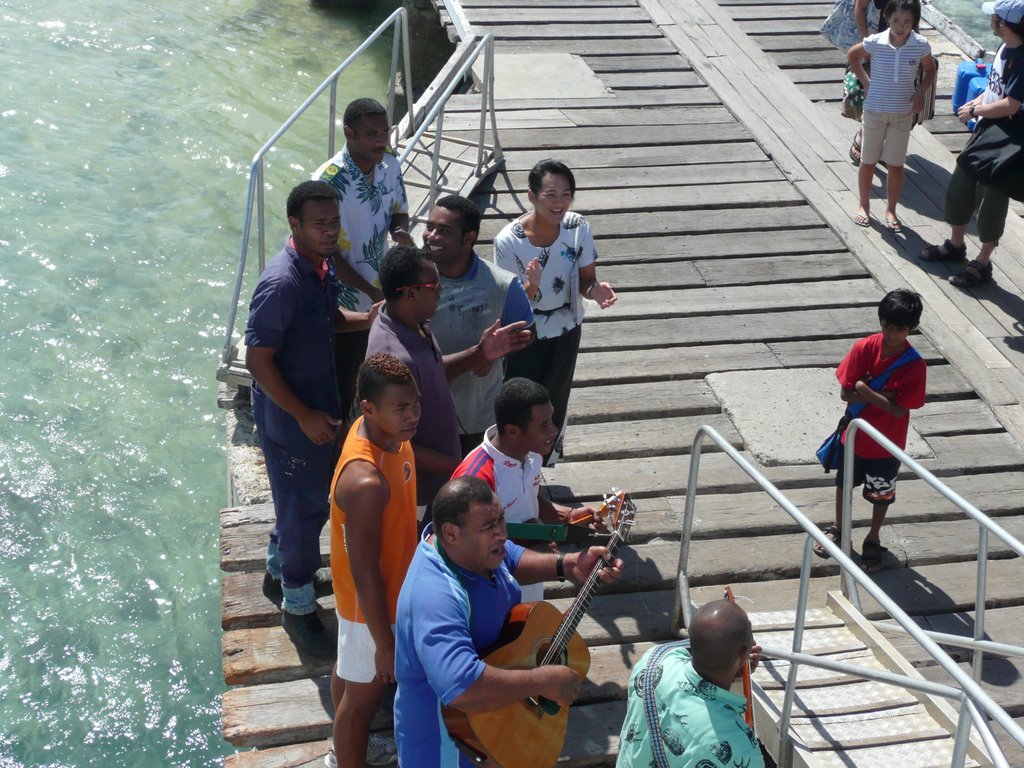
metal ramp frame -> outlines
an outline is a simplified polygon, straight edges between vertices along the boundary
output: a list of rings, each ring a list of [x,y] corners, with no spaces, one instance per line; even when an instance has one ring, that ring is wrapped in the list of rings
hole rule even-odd
[[[216,374],[217,380],[231,387],[250,387],[252,379],[244,364],[244,352],[234,332],[246,273],[254,218],[258,268],[261,273],[266,262],[265,159],[277,143],[324,93],[328,94],[327,163],[334,156],[337,127],[337,83],[345,70],[385,33],[393,29],[392,50],[387,109],[392,145],[400,162],[409,200],[410,229],[423,222],[439,194],[468,194],[498,166],[503,158],[497,131],[494,103],[493,34],[477,37],[468,25],[460,26],[460,39],[455,52],[414,105],[411,93],[411,72],[407,10],[398,8],[320,84],[255,154],[250,166],[247,198],[242,228],[240,253],[221,357]],[[479,128],[475,141],[443,134],[446,103],[468,80],[480,95]],[[406,114],[396,126],[393,122],[401,53],[406,93]],[[225,393],[217,399],[220,407],[232,408],[247,401],[247,397]],[[483,66],[479,73],[473,68],[482,58]]]
[[[753,676],[753,704],[757,734],[780,767],[821,768],[860,766],[903,768],[976,765],[1009,766],[988,724],[992,719],[1016,742],[1024,746],[1024,731],[978,684],[984,653],[1024,657],[1023,647],[982,640],[984,629],[985,585],[989,533],[995,536],[1024,558],[1024,545],[949,488],[861,418],[850,423],[848,439],[863,430],[910,469],[980,525],[975,639],[924,631],[848,557],[852,502],[853,452],[847,452],[842,526],[846,551],[837,546],[748,461],[713,429],[703,425],[694,436],[687,486],[672,630],[682,636],[693,614],[687,568],[703,441],[710,439],[808,533],[804,548],[796,610],[782,613],[750,613],[756,640],[762,647],[763,665]],[[807,608],[813,543],[818,541],[842,569],[843,594],[830,592],[826,608]],[[881,633],[896,631],[911,636],[955,682],[953,686],[924,680]],[[862,613],[858,588],[863,588],[896,622],[869,622]],[[973,675],[966,674],[937,642],[974,649]]]

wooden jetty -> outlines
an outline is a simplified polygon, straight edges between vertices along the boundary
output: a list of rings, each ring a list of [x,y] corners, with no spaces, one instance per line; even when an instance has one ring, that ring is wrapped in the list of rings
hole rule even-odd
[[[942,241],[942,193],[963,135],[944,117],[912,136],[900,237],[852,225],[857,175],[846,155],[855,126],[839,117],[836,104],[842,57],[815,32],[829,5],[813,0],[463,0],[455,12],[476,34],[495,33],[498,55],[553,52],[578,56],[607,89],[603,95],[548,99],[498,96],[496,109],[506,166],[476,191],[485,212],[481,251],[506,221],[526,209],[526,171],[542,157],[557,156],[574,168],[580,185],[575,208],[591,218],[601,254],[599,273],[621,292],[615,310],[588,316],[570,409],[567,460],[545,475],[552,497],[593,500],[615,484],[634,493],[641,511],[623,579],[597,599],[579,630],[592,648],[592,671],[572,712],[562,763],[579,767],[614,764],[628,676],[635,661],[652,643],[668,639],[691,436],[698,425],[710,424],[742,451],[745,443],[704,379],[709,373],[835,366],[854,339],[873,331],[875,306],[883,291],[907,285],[924,295],[926,316],[915,342],[929,363],[929,398],[912,422],[935,454],[921,463],[1018,537],[1024,537],[1024,301],[1024,224],[1013,216],[995,259],[996,283],[967,294],[947,284],[948,266],[919,264],[913,257],[923,242]],[[231,687],[223,701],[223,735],[241,751],[225,760],[229,766],[314,766],[323,759],[330,732],[329,665],[300,659],[280,628],[277,611],[259,594],[266,534],[273,511],[264,505],[222,511],[223,673]],[[792,611],[804,535],[720,453],[709,453],[702,462],[699,507],[689,573],[696,603],[721,596],[722,585],[731,583],[752,614]],[[896,560],[874,580],[925,628],[969,635],[975,598],[976,527],[919,481],[907,478],[884,533]],[[994,640],[1018,643],[1024,614],[1021,562],[998,545],[990,552],[986,628]],[[831,479],[810,465],[765,467],[764,471],[807,515],[826,522],[832,515]],[[1024,719],[1021,661],[990,659],[983,684],[1014,718]],[[832,561],[817,561],[811,585],[812,604],[820,608],[838,581]],[[912,643],[894,639],[892,646],[927,679],[947,676]],[[452,101],[445,125],[474,129],[478,98],[465,96]],[[569,585],[552,583],[546,597],[562,608],[570,603]],[[1009,763],[1024,766],[1024,752],[1007,744]],[[856,513],[854,541],[863,538],[863,509]],[[333,623],[333,600],[321,600],[325,622]],[[864,613],[878,619],[882,611],[867,599]],[[880,705],[866,700],[860,711],[877,711]]]

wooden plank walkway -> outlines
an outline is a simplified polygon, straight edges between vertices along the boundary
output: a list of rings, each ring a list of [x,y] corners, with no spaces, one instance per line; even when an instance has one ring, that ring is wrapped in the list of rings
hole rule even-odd
[[[857,175],[845,157],[854,126],[838,117],[833,94],[841,56],[815,33],[828,5],[809,0],[461,0],[462,13],[477,32],[494,31],[499,55],[556,51],[578,55],[607,88],[606,97],[497,99],[506,168],[477,189],[476,200],[485,210],[482,252],[503,224],[526,209],[526,172],[539,159],[556,155],[573,167],[581,187],[574,208],[591,218],[601,254],[601,274],[621,291],[615,309],[588,315],[570,408],[568,459],[545,476],[552,497],[594,499],[614,483],[635,493],[641,512],[623,579],[595,601],[580,630],[595,656],[590,676],[573,709],[561,765],[613,765],[629,671],[650,644],[668,638],[690,439],[698,424],[711,424],[740,451],[745,443],[704,380],[712,372],[835,366],[854,339],[874,331],[874,306],[884,290],[909,285],[926,297],[925,320],[915,342],[929,363],[929,400],[913,423],[935,455],[921,462],[1018,536],[1024,537],[1024,346],[1021,337],[1024,231],[1014,222],[996,256],[998,285],[972,296],[947,286],[945,266],[922,270],[907,254],[944,230],[937,218],[955,143],[915,130],[904,217],[910,231],[902,238],[857,229],[849,221]],[[320,765],[330,731],[329,665],[299,658],[259,590],[270,508],[257,506],[222,511],[223,656],[226,679],[233,685],[223,700],[224,737],[243,750],[226,761],[231,767]],[[697,603],[717,597],[730,582],[751,611],[792,611],[803,534],[719,452],[702,459],[701,496],[689,571]],[[906,478],[884,534],[892,553],[876,582],[925,625],[969,633],[973,608],[976,528],[920,481]],[[993,546],[988,595],[992,639],[1017,642],[1024,600],[1021,561]],[[824,522],[832,515],[830,480],[809,464],[764,469],[804,512]],[[456,96],[445,125],[471,132],[478,97]],[[812,603],[838,584],[834,563],[817,561],[811,586]],[[1018,675],[994,661],[1008,703],[1024,701]],[[549,584],[546,596],[564,608],[572,595],[566,585]],[[932,661],[895,642],[928,677]],[[859,543],[866,520],[860,504],[853,537]],[[325,623],[333,622],[333,600],[321,600]]]

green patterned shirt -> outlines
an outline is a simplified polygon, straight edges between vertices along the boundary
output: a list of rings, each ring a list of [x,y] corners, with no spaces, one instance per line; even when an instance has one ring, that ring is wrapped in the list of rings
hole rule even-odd
[[[671,768],[765,768],[757,740],[743,719],[746,706],[746,699],[702,678],[693,668],[689,648],[681,646],[665,653],[655,670],[655,697],[666,757]],[[627,699],[627,711],[621,732],[617,768],[656,768],[644,706],[644,684],[649,658],[656,648],[652,648],[642,657],[631,674]]]

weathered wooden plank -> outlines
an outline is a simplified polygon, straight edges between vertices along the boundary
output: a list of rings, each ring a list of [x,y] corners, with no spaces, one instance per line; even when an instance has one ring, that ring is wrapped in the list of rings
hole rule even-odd
[[[816,255],[782,256],[769,259],[763,257],[664,263],[660,262],[623,265],[600,265],[601,279],[609,281],[617,291],[699,286],[752,285],[769,283],[798,282],[864,277],[866,273],[861,265],[845,254],[814,254]]]
[[[721,407],[707,384],[701,380],[682,380],[684,381],[653,382],[578,388],[573,391],[570,398],[567,418],[569,424],[593,424],[642,418],[652,411],[666,417],[718,413]]]
[[[721,370],[743,370],[776,368],[781,367],[777,357],[767,345],[760,343],[738,343],[732,344],[679,347],[657,347],[635,352],[625,357],[618,351],[595,351],[579,356],[574,381],[574,391],[581,388],[609,382],[613,378],[623,383],[668,379],[702,378],[709,373]]]
[[[845,69],[839,65],[830,67],[793,68],[786,71],[786,75],[797,84],[826,84],[841,87],[845,74]]]
[[[633,55],[649,53],[672,54],[676,53],[675,47],[663,38],[644,37],[640,38],[580,38],[560,39],[557,44],[560,53],[591,56],[608,55]],[[503,53],[551,53],[551,45],[549,41],[527,38],[517,39],[499,38],[495,41],[497,51]]]
[[[823,228],[788,231],[783,238],[772,232],[697,234],[684,237],[650,237],[637,244],[636,238],[622,238],[613,233],[595,233],[603,264],[675,260],[691,258],[709,260],[728,259],[746,256],[778,257],[783,255],[818,254],[846,252],[846,248],[830,230]]]
[[[323,740],[257,750],[246,750],[224,757],[224,768],[321,768],[324,764],[324,757],[332,747],[331,740]]]
[[[731,162],[745,162],[762,160],[766,157],[754,142],[743,142],[646,147],[642,146],[632,147],[587,149],[565,148],[554,152],[550,149],[537,149],[521,151],[506,157],[506,166],[511,170],[529,170],[538,162],[555,156],[575,170],[585,168],[619,168],[625,166],[680,166],[692,164]]]
[[[768,343],[769,348],[778,358],[784,367],[836,367],[853,343],[852,339],[846,342],[833,340],[787,341]],[[930,367],[944,362],[942,355],[926,337],[919,333],[911,337],[912,343]],[[866,335],[871,329],[866,325],[858,335]]]
[[[483,9],[498,9],[511,7],[520,8],[538,7],[547,8],[563,8],[592,7],[596,8],[607,7],[637,7],[635,0],[459,0],[461,6],[468,11],[471,19],[475,18],[477,14],[487,12]]]
[[[505,6],[476,10],[468,15],[473,26],[517,25],[533,31],[546,25],[566,26],[604,24],[639,24],[650,25],[650,18],[644,10],[634,6],[618,7],[614,6],[602,7],[577,7],[568,13],[564,8],[541,6],[525,7]]]
[[[615,109],[645,107],[676,106],[686,106],[708,104],[721,105],[720,101],[710,88],[702,89],[680,89],[669,92],[648,91],[644,92],[627,92],[599,97],[534,99],[496,97],[496,111],[553,108],[578,109]],[[480,98],[478,94],[452,95],[446,107],[446,113],[463,112],[479,113]]]
[[[598,213],[620,213],[628,211],[663,211],[710,210],[735,207],[750,203],[752,198],[763,201],[764,207],[803,205],[804,199],[786,181],[752,182],[673,186],[647,188],[611,188],[578,191],[572,206],[590,217]],[[493,218],[508,221],[534,208],[523,193],[492,193],[486,196],[476,193],[471,197],[481,208],[485,219]]]
[[[803,95],[810,100],[816,102],[840,102],[843,96],[843,91],[842,82],[838,80],[833,83],[811,83],[799,84],[798,87]]]
[[[624,147],[643,146],[674,146],[712,142],[721,143],[749,141],[749,134],[739,123],[703,125],[668,125],[646,126],[639,132],[635,126],[620,126],[582,127],[571,129],[508,130],[502,132],[501,141],[503,149],[510,152],[520,149],[540,149]],[[475,138],[475,132],[451,132],[454,137]]]
[[[545,472],[553,499],[600,499],[607,490],[610,478],[627,477],[637,496],[677,495],[685,493],[690,459],[684,455],[614,461],[567,462]],[[919,460],[920,464],[939,477],[957,476],[961,474],[1019,470],[1024,467],[1024,452],[1006,433],[929,438],[929,444],[936,453],[936,458]],[[707,492],[720,493],[748,490],[754,483],[724,455],[712,454],[702,459],[700,485]],[[805,465],[762,468],[763,474],[779,488],[786,489],[827,483],[833,479],[820,473],[820,466]]]
[[[848,337],[862,335],[868,330],[863,306],[848,308],[789,311],[733,315],[725,323],[719,318],[680,318],[656,320],[633,320],[602,324],[587,324],[582,336],[581,348],[584,352],[599,351],[614,351],[646,348],[654,345],[668,347],[736,342],[746,342],[753,338],[766,342],[821,338]]]
[[[670,72],[618,72],[601,74],[600,78],[605,85],[618,91],[626,90],[705,87],[703,81],[694,73],[686,71]]]
[[[781,308],[785,309],[877,305],[883,294],[870,279],[851,279],[791,284],[749,285],[644,291],[642,295],[624,294],[611,308],[588,315],[588,322],[596,323],[615,322],[629,319],[729,315],[741,312],[757,312]]]
[[[822,35],[815,33],[809,33],[785,35],[761,35],[751,34],[750,39],[767,54],[777,52],[785,54],[791,51],[803,51],[826,50],[836,52],[835,47]]]
[[[575,123],[582,126],[647,125],[680,125],[733,123],[735,119],[725,107],[714,105],[696,105],[698,106],[653,108],[649,107],[625,108],[616,110],[602,109],[565,108],[562,112]]]
[[[914,427],[923,437],[989,432],[1000,432],[1003,428],[985,403],[979,399],[966,400],[944,401],[928,403],[925,408],[915,412],[912,417]]]
[[[665,54],[654,54],[650,55],[614,56],[586,56],[585,61],[595,73],[626,72],[656,72],[686,70],[690,70],[689,64],[679,55]]]
[[[781,5],[773,3],[768,3],[752,5],[730,5],[727,9],[728,14],[734,21],[738,21],[796,19],[818,19],[819,28],[834,6],[830,3],[804,3],[797,5]]]
[[[980,683],[983,690],[1012,717],[1024,717],[1024,700],[1020,695],[1019,681],[1024,677],[1024,660],[1018,659],[986,657],[983,663],[982,676]],[[951,676],[939,666],[927,666],[920,669],[921,674],[928,679],[950,685],[956,685]],[[959,665],[966,674],[971,675],[971,664],[964,662]],[[1009,642],[1020,643],[1019,633],[1017,637]],[[997,725],[994,730],[1001,731]]]
[[[759,207],[739,208],[727,208],[710,211],[694,211],[678,210],[665,211],[653,216],[641,212],[629,213],[600,213],[593,216],[587,216],[595,232],[614,234],[618,236],[633,235],[639,239],[667,234],[687,235],[691,234],[754,231],[782,230],[821,227],[821,218],[807,205],[798,205],[783,209]],[[505,219],[484,219],[481,224],[480,239],[484,243],[492,241],[494,236],[509,222]],[[634,242],[634,248],[638,249],[644,246],[644,242]]]
[[[689,453],[694,433],[702,424],[711,426],[737,449],[743,448],[742,438],[728,417],[720,413],[691,416],[659,418],[655,424],[648,419],[618,422],[611,428],[602,423],[576,425],[568,432],[564,457],[571,461],[583,461],[656,455]]]
[[[681,183],[706,186],[727,183],[732,183],[782,180],[783,176],[775,165],[765,160],[742,163],[711,163],[690,165],[683,169],[671,166],[608,168],[589,168],[577,178],[577,196],[591,190],[603,190],[616,187],[642,188],[666,186],[677,186]],[[483,201],[489,195],[509,195],[514,194],[524,197],[528,188],[528,171],[522,170],[513,171],[502,170],[486,178],[474,191],[474,200],[478,194]]]
[[[661,38],[661,31],[651,23],[633,23],[611,24],[587,23],[573,24],[567,19],[563,19],[563,23],[553,24],[522,26],[517,24],[491,23],[486,20],[473,21],[473,25],[479,34],[490,32],[503,40],[552,40],[589,38],[594,39],[610,38],[615,39]]]
[[[741,30],[749,34],[755,34],[759,37],[774,35],[785,37],[809,34],[819,34],[818,31],[827,14],[810,14],[805,17],[774,19],[764,19],[751,21],[738,19],[737,24]]]
[[[845,54],[834,48],[786,52],[778,52],[771,55],[775,64],[785,72],[791,69],[795,69],[815,67],[827,67],[844,66]]]

